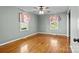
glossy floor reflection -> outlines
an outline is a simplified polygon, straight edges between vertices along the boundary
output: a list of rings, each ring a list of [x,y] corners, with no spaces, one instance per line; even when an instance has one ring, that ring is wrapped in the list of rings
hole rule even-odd
[[[41,34],[36,34],[38,35],[31,36],[27,38],[16,41],[2,46],[0,46],[0,52],[5,53],[70,53],[71,51],[69,44],[69,40],[66,36],[62,35],[55,35]]]

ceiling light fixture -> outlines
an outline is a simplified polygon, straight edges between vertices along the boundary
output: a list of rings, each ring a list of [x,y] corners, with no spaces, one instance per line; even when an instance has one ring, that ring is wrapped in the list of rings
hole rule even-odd
[[[44,14],[44,11],[39,11],[39,14]]]
[[[38,6],[40,7],[39,10],[39,14],[44,14],[43,6]]]
[[[39,13],[41,15],[42,14],[49,13],[49,8],[45,6],[37,6],[39,7],[34,7],[34,12]]]

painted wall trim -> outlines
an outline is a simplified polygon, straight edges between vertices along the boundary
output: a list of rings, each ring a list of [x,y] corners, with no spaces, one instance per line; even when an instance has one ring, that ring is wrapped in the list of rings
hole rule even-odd
[[[37,32],[41,34],[46,34],[57,35],[64,35],[68,37],[66,34],[57,34],[53,33],[43,32]]]
[[[14,40],[9,41],[1,44],[0,45],[1,46],[12,42],[23,39],[28,37],[31,36],[38,34],[39,33],[32,33],[34,34],[30,34],[26,36],[19,38],[18,38]]]

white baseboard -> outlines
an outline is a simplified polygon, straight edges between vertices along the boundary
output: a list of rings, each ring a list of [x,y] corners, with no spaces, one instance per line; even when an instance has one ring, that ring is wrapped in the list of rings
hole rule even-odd
[[[28,35],[24,37],[18,38],[7,42],[0,44],[0,46],[13,42],[19,40],[26,38],[30,36],[32,36],[37,34],[39,33],[35,33]]]
[[[45,34],[56,35],[63,35],[69,37],[65,34],[57,34],[53,33],[43,32],[37,32],[41,34]]]

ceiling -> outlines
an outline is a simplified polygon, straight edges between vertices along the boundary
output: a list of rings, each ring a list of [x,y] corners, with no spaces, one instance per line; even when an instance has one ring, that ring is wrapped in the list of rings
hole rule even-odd
[[[69,9],[68,8],[67,6],[45,6],[48,7],[48,11],[50,11],[45,13],[46,14],[53,14],[65,12]],[[27,12],[33,13],[39,15],[38,10],[35,10],[34,7],[39,7],[37,6],[18,6],[18,8],[23,10]]]

